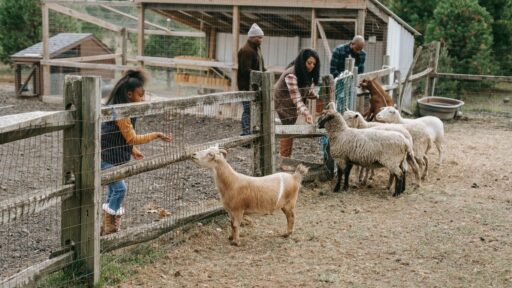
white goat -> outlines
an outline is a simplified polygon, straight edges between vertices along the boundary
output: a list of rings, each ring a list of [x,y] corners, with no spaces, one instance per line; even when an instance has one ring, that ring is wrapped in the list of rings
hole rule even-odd
[[[281,209],[287,217],[287,232],[282,236],[287,237],[292,234],[293,230],[295,217],[294,210],[303,177],[309,169],[302,165],[297,165],[294,175],[287,173],[277,173],[262,177],[252,177],[238,173],[229,165],[225,159],[228,151],[215,147],[214,147],[194,153],[192,157],[193,161],[201,167],[208,168],[212,171],[218,191],[219,191],[223,206],[228,213],[231,221],[232,233],[230,239],[232,245],[240,246],[239,233],[239,227],[245,213],[248,214],[258,213],[262,214],[271,213],[277,209]]]

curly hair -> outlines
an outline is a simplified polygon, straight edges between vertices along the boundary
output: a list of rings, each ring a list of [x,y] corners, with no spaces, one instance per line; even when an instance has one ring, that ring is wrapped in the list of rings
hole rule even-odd
[[[147,77],[146,73],[142,70],[127,70],[123,76],[116,84],[111,92],[106,104],[118,104],[129,103],[130,101],[128,97],[127,93],[133,91],[138,88],[143,86],[147,81]]]
[[[301,50],[298,55],[297,58],[288,65],[287,68],[294,66],[295,74],[297,78],[299,88],[303,88],[308,87],[312,84],[318,85],[320,76],[320,60],[317,52],[312,49],[307,48]],[[311,56],[316,60],[316,64],[314,68],[311,72],[308,72],[306,68],[306,62]]]

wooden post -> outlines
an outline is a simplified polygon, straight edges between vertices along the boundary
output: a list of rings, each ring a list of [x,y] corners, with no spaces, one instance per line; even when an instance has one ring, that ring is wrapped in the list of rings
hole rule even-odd
[[[22,67],[20,64],[16,63],[14,63],[15,79],[15,88],[16,96],[18,96],[19,97],[21,93],[18,93],[18,91],[21,92],[22,78]]]
[[[217,58],[216,57],[216,29],[215,27],[211,27],[209,30],[209,36],[208,45],[209,43],[208,52],[208,58],[213,59]]]
[[[63,174],[64,184],[75,183],[74,195],[62,202],[61,241],[63,246],[73,246],[76,254],[77,263],[83,262],[88,273],[89,286],[92,286],[98,282],[100,269],[99,264],[100,255],[99,250],[99,197],[101,193],[100,156],[100,108],[101,94],[99,77],[66,76],[64,101],[66,110],[75,109],[76,125],[64,131],[63,152],[64,150]]]
[[[232,62],[233,68],[232,66],[231,81],[231,90],[235,91],[238,90],[237,80],[238,52],[239,46],[240,24],[240,11],[239,6],[233,5],[232,32]]]
[[[311,48],[315,50],[317,49],[317,42],[318,38],[317,33],[317,26],[316,21],[317,23],[316,15],[316,11],[313,7],[311,17]]]
[[[362,9],[358,10],[357,9],[357,14],[356,31],[356,35],[360,35],[364,37],[365,28],[365,24],[366,10]]]
[[[330,102],[335,102],[335,95],[334,78],[332,75],[328,74],[328,75],[323,76],[322,83],[323,81],[323,93],[324,97],[323,98],[325,101],[324,105],[325,105]]]
[[[43,60],[50,60],[49,53],[49,12],[47,4],[41,2],[42,16],[42,33],[43,55]],[[42,77],[43,87],[41,95],[42,96],[51,94],[51,82],[50,65],[43,65],[43,69]]]
[[[116,55],[115,61],[116,65],[126,65],[127,63],[127,32],[126,28],[124,28],[120,30],[116,36],[116,49],[115,53],[121,55],[117,56]],[[117,70],[116,69],[116,79],[121,71]]]
[[[262,131],[263,124],[262,111],[262,97],[261,93],[262,77],[263,73],[258,71],[252,71],[250,75],[251,90],[252,90],[257,92],[255,100],[251,102],[251,134],[260,134],[260,137],[254,142],[253,169],[253,176],[262,176],[264,164],[262,154],[263,156],[263,143],[261,135]]]
[[[394,103],[398,103],[399,96],[401,93],[401,73],[399,70],[395,70],[394,73],[394,80],[397,84],[397,88],[395,90],[393,94],[393,101]]]
[[[433,74],[434,76],[432,80],[431,95],[432,96],[436,95],[435,94],[435,88],[437,80],[437,78],[436,76],[438,72],[438,67],[439,59],[441,44],[439,41],[436,41],[435,47],[436,45],[436,50],[434,62],[434,70]]]
[[[402,89],[400,94],[399,95],[398,104],[398,108],[401,113],[402,110],[402,101],[403,95],[406,89],[407,83],[409,79],[410,75],[412,75],[412,73],[423,47],[421,46],[419,46],[416,50],[414,58],[412,63],[404,80],[404,84],[403,89]]]
[[[81,150],[81,175],[80,182],[81,204],[81,233],[80,258],[84,260],[87,270],[90,274],[88,281],[91,286],[95,285],[99,281],[100,267],[100,199],[101,192],[100,155],[100,133],[101,89],[100,85],[101,81],[101,77],[82,77],[82,115],[83,119],[82,123]]]
[[[390,59],[390,55],[384,55],[383,58],[383,68],[389,67]],[[392,84],[392,81],[391,74],[387,75],[384,78],[383,84],[388,85]]]
[[[262,140],[262,157],[263,161],[262,170],[262,175],[270,175],[276,171],[275,158],[276,154],[275,147],[275,112],[273,97],[274,76],[272,72],[262,72],[261,89],[262,113],[262,122],[261,126]]]
[[[144,31],[145,13],[145,9],[144,4],[139,4],[138,9],[139,14],[138,23],[138,40],[137,44],[138,52],[138,56],[144,56]],[[144,63],[141,59],[139,62],[140,67],[142,68],[144,67]]]

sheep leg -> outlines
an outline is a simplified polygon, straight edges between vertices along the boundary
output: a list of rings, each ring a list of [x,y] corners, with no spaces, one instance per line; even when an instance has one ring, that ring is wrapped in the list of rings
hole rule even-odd
[[[369,180],[372,181],[375,174],[374,170],[376,170],[372,168],[371,170],[370,168],[370,173]]]
[[[442,163],[443,159],[443,150],[442,143],[439,142],[441,141],[436,141],[434,142],[438,151],[439,155],[438,161],[438,165],[436,166],[440,167]]]
[[[424,167],[423,173],[421,179],[422,180],[424,181],[427,178],[428,174],[428,159],[426,155],[423,157]]]
[[[390,173],[387,186],[386,187],[387,190],[390,190],[393,184],[395,177],[392,173]]]
[[[240,224],[242,220],[243,216],[243,213],[232,213],[232,217],[231,226],[232,228],[231,245],[237,246],[240,246],[239,232]]]
[[[365,185],[363,184],[364,168],[361,166],[357,166],[358,170],[359,170],[358,177],[359,183]]]
[[[402,172],[401,174],[396,175],[395,192],[393,195],[393,197],[397,197],[405,191],[406,177],[406,172]]]
[[[420,187],[421,185],[420,168],[418,163],[414,157],[410,157],[409,159],[408,157],[408,162],[411,166],[415,177],[415,183],[416,187]]]
[[[283,207],[282,210],[285,215],[286,215],[287,221],[287,232],[282,236],[285,238],[289,237],[293,232],[294,225],[294,221],[295,217],[294,216],[294,212],[293,208],[287,208]]]
[[[338,193],[336,192],[340,192],[340,188],[342,176],[343,174],[343,170],[340,165],[337,165],[337,181],[334,189],[333,192]]]
[[[343,170],[345,179],[344,177],[344,180],[343,191],[347,191],[348,190],[349,182],[349,178],[351,170],[353,166],[353,164],[351,163],[346,163],[344,168]]]

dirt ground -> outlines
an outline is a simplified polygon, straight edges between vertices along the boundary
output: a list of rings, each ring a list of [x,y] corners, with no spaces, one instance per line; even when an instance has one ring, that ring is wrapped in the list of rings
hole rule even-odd
[[[141,268],[119,287],[406,287],[512,287],[512,148],[512,119],[468,114],[468,119],[445,123],[446,137],[446,160],[441,168],[432,168],[428,180],[417,190],[408,189],[400,198],[394,198],[385,190],[386,174],[380,170],[371,187],[352,187],[349,192],[331,193],[331,183],[311,183],[302,189],[297,208],[295,232],[288,240],[279,236],[285,230],[285,216],[279,212],[265,216],[252,216],[254,224],[242,228],[241,248],[230,246],[227,238],[230,232],[227,217],[218,217],[207,223],[194,225],[179,235],[180,245],[170,245],[163,236],[159,243],[168,252],[155,263]],[[128,185],[126,226],[157,221],[147,211],[148,204],[155,203],[171,212],[173,216],[180,216],[177,211],[188,209],[200,211],[205,203],[219,201],[211,176],[188,161],[127,179]],[[59,183],[61,167],[59,134],[51,136],[38,136],[44,140],[42,146],[34,141],[19,145],[0,147],[0,198],[12,197],[39,187],[46,182]],[[52,208],[34,218],[21,220],[0,228],[0,279],[45,258],[59,246],[60,210]],[[141,132],[162,129],[170,132],[181,131],[174,145],[183,146],[195,141],[208,141],[237,135],[239,128],[236,122],[223,121],[221,131],[217,122],[197,117],[175,119],[167,127],[158,119],[148,117],[140,121]],[[37,110],[53,110],[61,107],[43,104],[38,99],[16,99],[10,86],[0,86],[0,115]],[[240,172],[251,172],[252,150],[238,148],[231,150],[227,160]],[[294,148],[295,157],[311,161],[320,158],[317,141],[301,139]],[[170,151],[159,143],[141,147],[145,155]],[[437,163],[437,152],[431,152],[431,163]],[[172,189],[164,189],[165,185],[171,185]]]
[[[136,275],[119,287],[512,287],[512,143],[512,119],[473,116],[469,119],[446,123],[446,158],[442,167],[432,169],[428,180],[417,190],[409,190],[399,198],[394,198],[384,189],[385,175],[381,171],[374,183],[375,188],[353,188],[348,192],[336,194],[331,192],[329,183],[310,185],[302,190],[298,203],[295,232],[288,240],[279,236],[285,230],[285,216],[279,212],[265,216],[253,216],[254,224],[242,228],[241,248],[230,246],[228,240],[229,231],[227,217],[219,217],[204,225],[198,224],[183,235],[184,242],[168,251],[164,257],[152,265],[141,267]],[[437,159],[437,153],[431,153],[430,159]]]

